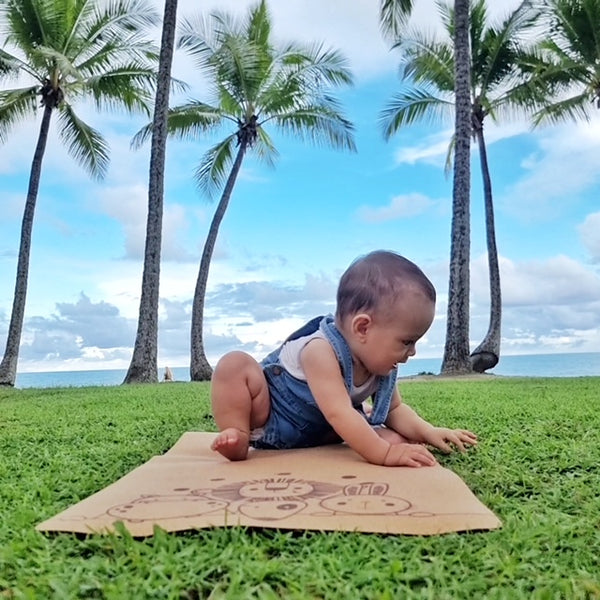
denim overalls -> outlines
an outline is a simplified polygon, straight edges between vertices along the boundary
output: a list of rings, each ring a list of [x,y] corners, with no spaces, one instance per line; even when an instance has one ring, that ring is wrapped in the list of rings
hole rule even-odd
[[[258,448],[284,448],[307,447],[321,445],[335,433],[319,409],[310,391],[307,383],[292,376],[284,369],[279,360],[281,346],[260,361],[269,387],[271,403],[271,411],[260,438],[251,444]],[[331,344],[339,361],[346,388],[350,394],[353,378],[352,358],[349,346],[336,327],[332,315],[314,318],[289,336],[285,342],[309,335],[320,329]],[[387,417],[397,380],[397,369],[393,369],[387,376],[377,377],[378,384],[374,397],[373,411],[368,421],[373,426],[383,425]],[[362,413],[362,406],[356,407]]]

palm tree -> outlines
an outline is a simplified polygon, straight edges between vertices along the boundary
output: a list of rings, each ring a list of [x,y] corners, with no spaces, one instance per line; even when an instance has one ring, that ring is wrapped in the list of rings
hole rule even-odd
[[[14,298],[5,352],[0,368],[0,384],[14,386],[26,298],[32,228],[43,160],[52,114],[57,111],[60,127],[60,134],[69,152],[92,176],[100,178],[105,174],[108,164],[108,147],[101,134],[77,116],[72,105],[73,100],[90,99],[100,108],[123,108],[129,111],[140,110],[148,112],[150,85],[155,79],[153,65],[156,59],[155,48],[143,38],[144,29],[157,21],[155,11],[143,0],[118,0],[107,4],[86,0],[4,0],[0,5],[0,20],[6,47],[10,47],[14,53],[0,48],[0,77],[32,81],[28,86],[0,91],[0,141],[5,142],[12,125],[37,111],[39,99],[42,117],[31,169],[22,225]]]
[[[469,84],[470,62],[469,31],[469,0],[454,0],[455,21],[454,38],[455,70],[454,78],[455,86],[455,151],[453,185],[453,207],[451,233],[450,265],[446,340],[441,372],[448,374],[460,374],[470,372],[472,368],[469,357],[469,295],[470,225],[470,157],[469,150],[471,134]],[[380,0],[380,20],[384,34],[392,38],[397,44],[401,42],[401,37],[413,7],[412,0]]]
[[[496,122],[499,114],[513,106],[512,92],[521,85],[516,72],[518,61],[524,54],[521,41],[534,24],[536,15],[532,10],[529,2],[524,2],[497,27],[489,24],[485,0],[477,0],[471,4],[470,39],[472,62],[470,81],[470,109],[472,134],[478,145],[483,183],[489,272],[490,276],[490,322],[484,341],[470,354],[474,371],[482,372],[495,366],[499,360],[501,335],[501,288],[495,231],[492,189],[484,131],[484,120],[488,116]],[[396,95],[383,113],[384,133],[387,139],[401,127],[426,117],[435,120],[448,116],[454,106],[454,57],[452,37],[454,32],[454,12],[449,5],[440,4],[439,8],[448,33],[448,41],[436,41],[418,33],[405,42],[404,78],[415,83]]]
[[[339,53],[316,46],[307,47],[292,43],[276,49],[271,38],[271,21],[265,1],[261,1],[251,8],[243,21],[237,22],[228,15],[220,12],[212,13],[210,23],[188,20],[183,23],[180,43],[195,59],[198,66],[208,75],[215,93],[214,104],[194,101],[169,110],[168,132],[182,138],[193,138],[202,132],[228,128],[225,137],[207,152],[196,172],[197,183],[208,195],[222,187],[222,194],[209,228],[201,259],[192,308],[190,377],[192,381],[208,380],[213,375],[204,350],[203,335],[204,303],[210,264],[219,228],[229,203],[234,186],[246,153],[251,150],[270,166],[278,153],[265,127],[271,123],[282,131],[315,142],[325,142],[335,147],[355,150],[352,124],[342,116],[338,102],[327,91],[326,86],[337,86],[351,83],[352,77]],[[147,127],[137,135],[137,144],[142,143],[147,137],[151,128]]]
[[[164,187],[164,172],[166,148],[168,105],[177,16],[177,0],[165,0],[157,87],[152,132],[148,196],[148,210],[143,273],[138,325],[132,358],[124,383],[143,382],[157,382],[158,311]]]
[[[538,0],[536,4],[540,11],[540,25],[545,34],[534,52],[526,59],[521,61],[522,70],[528,79],[523,95],[519,99],[530,108],[535,107],[534,124],[555,123],[567,120],[589,120],[593,109],[600,109],[600,0]]]
[[[469,0],[455,0],[454,5],[455,22],[454,31],[454,43],[455,141],[453,171],[453,192],[449,280],[446,337],[444,353],[441,370],[445,374],[462,374],[471,372],[471,364],[469,358],[469,308],[470,274],[469,264],[470,258],[470,140],[471,136],[470,85],[471,61],[469,39],[469,25],[470,11]]]

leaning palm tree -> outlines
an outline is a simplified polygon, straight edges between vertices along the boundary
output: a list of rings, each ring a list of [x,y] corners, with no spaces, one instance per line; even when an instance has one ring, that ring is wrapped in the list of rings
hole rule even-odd
[[[208,20],[188,20],[183,23],[180,46],[187,50],[212,83],[214,103],[192,101],[169,111],[168,131],[177,137],[191,139],[204,132],[225,130],[225,137],[205,154],[196,172],[196,178],[202,190],[209,195],[219,189],[223,191],[210,225],[203,250],[193,300],[191,332],[191,356],[190,375],[192,381],[209,380],[213,372],[206,356],[203,339],[203,324],[205,297],[210,264],[219,228],[229,203],[236,180],[247,152],[252,150],[258,158],[271,165],[278,154],[265,126],[271,125],[286,133],[315,142],[324,142],[338,148],[354,150],[353,126],[342,114],[337,100],[329,94],[328,87],[351,84],[352,78],[339,52],[324,49],[319,45],[307,47],[291,43],[276,48],[271,37],[271,20],[266,3],[262,0],[251,8],[243,20],[237,21],[225,13],[214,12]],[[138,145],[147,138],[151,130],[149,125],[136,136]]]
[[[108,166],[108,147],[102,135],[76,115],[73,105],[74,100],[90,99],[99,108],[123,108],[129,111],[141,110],[147,113],[151,86],[155,78],[156,50],[144,37],[145,28],[155,23],[158,16],[145,0],[117,0],[108,4],[87,0],[3,0],[0,4],[0,25],[5,45],[0,51],[0,78],[11,78],[26,86],[0,91],[0,142],[5,142],[11,127],[21,120],[37,113],[39,103],[42,117],[31,169],[22,225],[14,298],[4,357],[0,365],[0,384],[14,386],[25,307],[32,229],[43,159],[52,115],[57,112],[61,136],[70,154],[94,177],[103,177]]]
[[[593,110],[600,109],[600,0],[535,0],[540,12],[540,27],[545,33],[534,52],[526,59],[521,61],[521,67],[528,80],[523,93],[519,99],[531,109],[533,105],[537,109],[533,117],[534,125],[560,122],[566,120],[589,120]]]
[[[522,86],[516,69],[520,57],[525,55],[524,40],[535,23],[536,13],[532,10],[529,2],[523,2],[498,26],[489,24],[485,0],[477,0],[471,4],[470,29],[470,40],[472,63],[470,82],[470,110],[472,133],[479,150],[484,193],[488,261],[490,280],[490,320],[487,333],[481,344],[470,355],[472,366],[475,371],[482,372],[495,366],[500,358],[501,324],[501,293],[499,267],[495,232],[492,187],[484,131],[484,120],[488,117],[495,122],[502,113],[514,106],[512,95],[515,89]],[[452,36],[454,32],[455,14],[449,5],[439,3],[439,7],[448,35],[448,40],[438,41],[416,32],[404,44],[404,55],[403,73],[405,80],[412,83],[394,97],[383,113],[384,133],[387,139],[402,127],[424,118],[438,120],[451,115],[454,106],[455,70]]]
[[[143,274],[137,332],[131,361],[123,383],[157,382],[158,311],[164,189],[164,171],[165,163],[169,96],[177,17],[177,0],[165,0],[157,85],[152,132],[148,195],[148,207]]]

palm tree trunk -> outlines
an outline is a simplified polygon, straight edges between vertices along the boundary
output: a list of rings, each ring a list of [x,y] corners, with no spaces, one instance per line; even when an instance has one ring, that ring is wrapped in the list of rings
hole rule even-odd
[[[191,354],[190,375],[191,381],[207,381],[211,379],[212,369],[205,354],[203,339],[203,324],[205,297],[210,264],[220,225],[228,206],[232,191],[244,157],[247,145],[247,141],[243,138],[222,195],[212,220],[204,247],[194,294],[191,327]]]
[[[501,313],[502,309],[500,277],[498,256],[495,233],[494,214],[492,188],[482,122],[475,130],[479,150],[484,190],[487,247],[490,289],[490,319],[487,333],[483,341],[471,354],[471,361],[473,370],[480,373],[492,368],[498,363],[500,354],[501,330]]]
[[[16,279],[12,311],[4,356],[0,366],[0,385],[14,386],[16,379],[18,358],[23,324],[27,290],[32,230],[41,174],[42,163],[47,141],[53,106],[45,105],[40,130],[31,168],[27,195],[22,222],[19,254],[18,258]]]
[[[154,112],[149,175],[148,208],[143,275],[137,333],[131,362],[123,383],[158,382],[157,363],[158,331],[158,312],[164,188],[164,173],[166,149],[168,106],[177,12],[177,0],[165,0],[163,24],[156,97]]]
[[[465,374],[471,372],[471,364],[469,358],[469,336],[470,220],[470,149],[471,127],[470,75],[469,16],[469,0],[455,0],[455,33],[454,37],[455,53],[455,147],[450,262],[446,340],[441,370],[442,374]]]

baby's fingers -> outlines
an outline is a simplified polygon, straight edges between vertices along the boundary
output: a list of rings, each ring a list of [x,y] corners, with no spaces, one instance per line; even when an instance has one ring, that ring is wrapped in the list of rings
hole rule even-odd
[[[384,464],[391,466],[408,466],[412,467],[429,466],[437,464],[436,460],[432,453],[426,448],[419,444],[413,444],[404,443],[392,445]]]
[[[440,436],[435,439],[430,440],[431,445],[440,450],[444,453],[447,454],[451,453],[453,449],[447,442],[446,440],[453,441],[448,434],[443,436]]]
[[[419,444],[408,444],[409,449],[405,455],[411,462],[415,462],[418,464],[415,466],[432,466],[438,463],[434,456],[426,447]]]
[[[467,430],[458,430],[456,433],[458,437],[464,448],[464,444],[469,446],[473,446],[477,445],[478,441],[477,436],[473,433]]]
[[[454,430],[447,433],[446,439],[453,444],[458,448],[460,452],[466,452],[466,446],[473,446],[477,444],[477,436],[471,432],[466,430]]]
[[[470,445],[476,445],[478,438],[476,434],[468,430],[456,430],[456,432],[460,437],[462,441]]]

